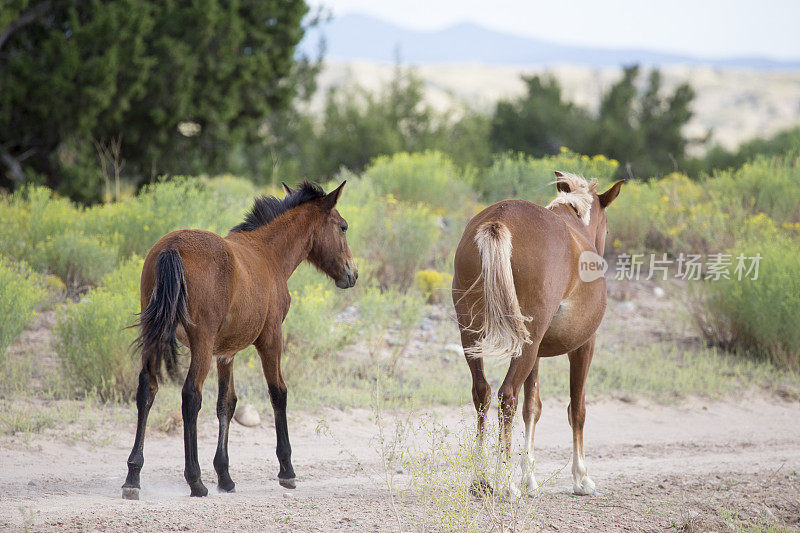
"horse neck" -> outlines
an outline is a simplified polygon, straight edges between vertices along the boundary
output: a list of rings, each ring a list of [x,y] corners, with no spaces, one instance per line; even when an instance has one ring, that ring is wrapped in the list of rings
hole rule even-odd
[[[288,211],[274,220],[274,221],[251,232],[256,241],[264,246],[265,252],[272,255],[287,280],[300,264],[307,258],[312,246],[312,236],[320,222],[314,212],[312,204],[304,204]]]
[[[596,237],[596,230],[594,226],[594,218],[588,227],[583,223],[581,219],[576,216],[575,211],[570,205],[561,204],[552,208],[553,212],[561,217],[565,222],[569,226],[576,232],[583,236],[588,242],[594,245]],[[593,218],[596,213],[592,213]]]

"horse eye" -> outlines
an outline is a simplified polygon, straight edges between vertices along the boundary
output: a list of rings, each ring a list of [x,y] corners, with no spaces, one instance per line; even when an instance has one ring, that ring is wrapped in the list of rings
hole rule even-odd
[[[346,225],[341,225],[343,226],[340,226],[342,232],[346,232],[348,228]]]

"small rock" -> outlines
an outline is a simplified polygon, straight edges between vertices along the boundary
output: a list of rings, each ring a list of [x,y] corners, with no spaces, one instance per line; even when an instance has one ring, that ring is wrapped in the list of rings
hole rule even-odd
[[[457,355],[463,356],[464,352],[462,346],[458,344],[452,343],[444,346],[443,349],[444,351],[453,353]]]
[[[422,322],[420,326],[420,329],[424,331],[429,331],[434,329],[434,325],[430,319],[426,318]]]
[[[234,415],[234,419],[240,424],[247,427],[252,427],[260,425],[260,417],[258,411],[250,404],[244,404],[237,408]]]
[[[665,292],[661,287],[655,287],[653,291],[654,295],[656,298],[660,298],[664,297],[666,293]]]
[[[777,519],[775,515],[771,510],[770,508],[765,506],[765,513],[767,517],[770,521],[777,521]]]
[[[293,498],[293,494],[288,492],[284,492],[283,495],[284,498]]]

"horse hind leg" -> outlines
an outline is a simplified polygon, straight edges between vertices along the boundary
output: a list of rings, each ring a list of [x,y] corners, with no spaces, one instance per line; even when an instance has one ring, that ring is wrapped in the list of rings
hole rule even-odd
[[[202,392],[203,384],[210,368],[213,343],[202,340],[196,340],[190,339],[191,361],[185,382],[182,391],[182,412],[184,428],[185,466],[184,476],[191,489],[191,496],[203,497],[209,492],[202,482],[197,449],[197,418],[202,405]]]
[[[229,474],[228,439],[229,426],[237,405],[237,397],[234,389],[233,374],[233,358],[218,357],[217,362],[218,381],[219,385],[217,408],[217,415],[219,423],[219,432],[217,450],[213,462],[218,478],[218,490],[222,492],[235,492],[235,485]]]
[[[541,338],[541,334],[531,336],[534,341],[524,346],[519,357],[512,359],[508,372],[498,392],[499,408],[499,425],[500,429],[499,442],[500,452],[498,474],[504,487],[503,492],[512,497],[522,496],[522,492],[512,479],[511,454],[511,437],[514,418],[518,404],[519,395],[523,384],[538,364],[538,349]]]
[[[539,487],[534,475],[535,462],[533,444],[535,426],[540,417],[542,404],[540,397],[538,373],[539,363],[538,357],[534,368],[526,380],[523,387],[524,393],[524,400],[522,410],[522,414],[525,427],[525,441],[521,461],[521,467],[522,477],[520,485],[521,490],[528,494],[534,493]]]
[[[145,364],[140,373],[136,399],[137,409],[137,425],[135,439],[131,453],[127,461],[128,471],[126,479],[122,489],[122,495],[124,499],[138,500],[140,488],[140,473],[144,463],[143,447],[148,416],[158,389],[157,377]]]
[[[491,388],[484,373],[483,360],[479,358],[466,357],[473,380],[472,391],[473,402],[477,415],[477,430],[475,454],[474,461],[475,465],[475,478],[470,485],[470,493],[478,497],[492,492],[492,486],[486,478],[485,451],[484,446],[486,428],[486,414],[491,404]],[[473,345],[476,340],[476,335],[468,331],[461,330],[462,344],[465,349]]]
[[[594,350],[594,337],[585,344],[569,354],[570,368],[570,403],[568,407],[568,418],[573,434],[573,461],[572,465],[573,491],[576,495],[590,495],[595,494],[595,485],[588,475],[588,470],[586,465],[583,444],[583,430],[585,419],[585,383]]]

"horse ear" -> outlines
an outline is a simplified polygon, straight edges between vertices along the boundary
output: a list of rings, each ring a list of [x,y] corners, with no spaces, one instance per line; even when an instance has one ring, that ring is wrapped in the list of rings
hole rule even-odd
[[[284,192],[288,195],[295,193],[296,191],[288,186],[285,182],[282,182],[281,181]]]
[[[558,179],[565,175],[561,172],[556,170],[554,173],[556,177],[556,185],[559,192],[569,193],[570,191],[569,184],[566,182]]]
[[[613,185],[605,192],[599,195],[599,199],[601,206],[605,209],[619,194],[621,190],[622,185],[628,180],[626,178],[622,180],[618,181]]]
[[[329,193],[323,198],[322,203],[323,206],[328,209],[333,209],[341,195],[342,190],[346,182],[346,180],[341,183],[339,187]]]

